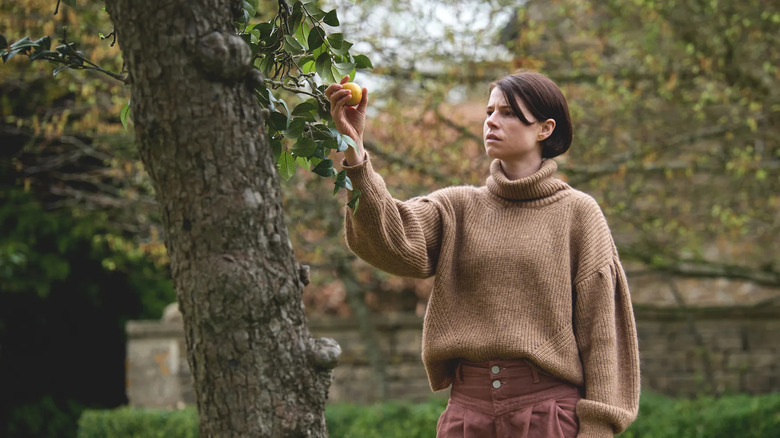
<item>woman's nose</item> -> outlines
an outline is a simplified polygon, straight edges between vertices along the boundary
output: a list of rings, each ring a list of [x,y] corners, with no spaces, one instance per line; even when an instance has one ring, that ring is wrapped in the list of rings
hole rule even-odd
[[[493,113],[487,117],[486,120],[486,125],[490,127],[497,127],[497,124],[494,118],[495,113]]]

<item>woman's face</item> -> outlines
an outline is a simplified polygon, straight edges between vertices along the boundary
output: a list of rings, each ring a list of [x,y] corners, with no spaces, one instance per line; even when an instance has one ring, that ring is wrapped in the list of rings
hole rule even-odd
[[[542,127],[531,114],[523,101],[517,98],[518,105],[528,121],[532,122],[531,126],[524,124],[514,113],[505,98],[503,92],[497,87],[493,87],[487,105],[487,116],[483,126],[483,137],[486,153],[489,157],[507,162],[522,161],[534,157],[540,158],[542,152],[540,137]]]

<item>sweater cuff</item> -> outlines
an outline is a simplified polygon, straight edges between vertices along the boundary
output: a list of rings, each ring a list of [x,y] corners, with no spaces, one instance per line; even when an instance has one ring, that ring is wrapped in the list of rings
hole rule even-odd
[[[346,158],[343,159],[341,164],[343,169],[350,173],[350,171],[359,170],[368,167],[370,171],[371,167],[369,157],[367,151],[364,150],[363,161],[357,164],[353,165],[349,165],[346,160]]]
[[[613,429],[609,423],[590,418],[585,418],[579,417],[579,430],[577,438],[610,438],[614,437]]]
[[[366,151],[363,162],[353,165],[348,165],[345,159],[342,162],[342,167],[351,181],[354,189],[362,191],[361,199],[365,196],[368,198],[381,198],[382,191],[385,190],[384,180],[374,171],[371,162],[370,157]]]

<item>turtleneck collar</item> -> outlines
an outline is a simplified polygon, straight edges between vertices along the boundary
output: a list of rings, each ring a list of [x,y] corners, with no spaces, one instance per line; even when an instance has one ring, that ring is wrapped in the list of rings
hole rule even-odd
[[[487,178],[486,185],[489,191],[500,198],[517,201],[529,201],[548,197],[559,191],[569,187],[566,183],[554,177],[557,170],[557,164],[553,159],[548,159],[543,161],[540,169],[530,176],[516,180],[510,181],[504,173],[499,160],[495,159],[491,164],[490,169],[490,176]]]

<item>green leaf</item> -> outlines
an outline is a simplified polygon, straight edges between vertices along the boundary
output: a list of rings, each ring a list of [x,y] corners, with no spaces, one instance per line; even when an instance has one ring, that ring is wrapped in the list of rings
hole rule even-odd
[[[268,102],[268,107],[271,111],[275,111],[276,110],[275,103],[277,100],[273,93],[271,89],[266,89],[266,95]]]
[[[48,36],[44,36],[34,42],[36,49],[41,49],[46,50],[48,51],[51,47],[51,38]]]
[[[312,170],[315,173],[323,177],[330,177],[336,174],[336,170],[333,167],[333,161],[329,159],[325,159],[315,166]]]
[[[60,54],[65,55],[71,52],[72,50],[72,48],[68,45],[62,44],[64,45],[61,45],[57,46],[55,50],[60,53]]]
[[[360,69],[368,68],[369,69],[373,69],[373,66],[369,58],[365,55],[358,55],[354,57],[354,60],[357,68]]]
[[[339,21],[338,19],[336,10],[334,9],[329,12],[323,17],[323,21],[328,25],[336,27],[337,26],[339,26]]]
[[[332,133],[333,130],[322,123],[311,124],[312,132],[312,137],[316,140],[329,142],[335,144],[336,137]]]
[[[248,25],[251,18],[249,14],[249,11],[245,9],[242,9],[241,14],[241,16],[237,22],[240,26],[241,27]]]
[[[352,183],[350,179],[346,174],[346,170],[343,170],[337,174],[336,179],[334,183],[336,187],[334,191],[334,194],[338,192],[338,188],[345,188],[349,190],[353,189]]]
[[[8,47],[8,43],[6,39],[3,35],[0,35],[0,49],[4,49]]]
[[[31,41],[29,37],[25,37],[17,41],[10,46],[10,49],[13,50],[28,48],[35,47],[36,43],[32,41]]]
[[[12,58],[22,50],[20,48],[19,50],[15,50],[6,52],[5,51],[2,55],[3,62],[7,62],[8,60]]]
[[[294,35],[297,40],[303,44],[308,41],[308,38],[310,34],[310,29],[308,25],[304,23],[300,23],[300,24],[295,30]]]
[[[284,151],[280,156],[277,165],[280,175],[283,179],[288,180],[294,175],[296,168],[295,158],[288,151]]]
[[[332,50],[335,54],[342,55],[348,55],[348,50],[352,47],[352,43],[348,41],[344,40],[344,37],[342,33],[335,33],[327,36],[327,40]]]
[[[250,17],[254,17],[256,14],[258,6],[258,0],[243,0],[243,9],[248,12],[248,13]]]
[[[341,62],[335,64],[335,67],[339,74],[343,76],[343,75],[347,75],[351,73],[355,68],[356,64],[352,62]]]
[[[269,91],[263,84],[259,84],[256,89],[256,94],[258,102],[262,107],[266,108],[270,108],[271,105],[269,95]]]
[[[310,101],[306,101],[299,104],[293,109],[292,114],[294,116],[298,116],[311,117],[312,122],[314,118],[312,113],[317,111],[317,105]]]
[[[356,212],[359,204],[359,200],[360,196],[363,193],[359,190],[355,189],[353,190],[352,191],[352,198],[347,204],[348,207],[353,209],[353,214]]]
[[[306,126],[306,120],[299,117],[295,117],[290,121],[288,126],[284,133],[284,136],[289,139],[298,139],[304,131]]]
[[[260,40],[263,46],[262,52],[271,54],[281,47],[283,40],[283,34],[276,28],[272,28],[271,32],[268,36],[261,34]]]
[[[271,77],[273,70],[274,63],[272,54],[268,54],[261,58],[259,61],[258,69],[267,77]]]
[[[349,147],[349,145],[344,139],[341,134],[339,134],[336,139],[337,143],[337,150],[338,152],[342,152],[346,151]]]
[[[328,151],[333,148],[328,146],[328,141],[316,141],[317,147],[313,155],[313,158],[316,158],[322,160],[327,159],[326,148]]]
[[[315,59],[311,56],[306,56],[302,57],[298,60],[298,64],[301,69],[301,71],[305,74],[316,72],[316,64]]]
[[[322,19],[326,14],[325,12],[314,4],[310,4],[306,6],[306,8],[307,12],[311,15],[313,19],[318,21]]]
[[[121,108],[120,113],[120,120],[125,130],[127,130],[127,123],[130,116],[130,101],[129,101]]]
[[[39,59],[59,60],[60,56],[55,52],[47,50],[37,50],[28,57],[31,61]]]
[[[317,74],[321,77],[323,81],[330,82],[336,82],[336,81],[332,72],[332,67],[330,55],[327,53],[323,53],[317,59],[316,64],[316,68]]]
[[[55,77],[60,73],[65,70],[70,68],[72,66],[68,65],[62,65],[54,70],[53,72],[53,76]]]
[[[350,137],[346,135],[342,134],[341,135],[341,136],[347,144],[357,150],[357,145],[355,141]]]
[[[285,38],[285,48],[290,54],[297,55],[302,54],[305,50],[303,46],[291,35],[287,35]]]
[[[353,147],[357,152],[357,146],[354,140],[350,137],[344,134],[338,133],[337,142],[338,140],[338,147],[337,151],[342,152],[346,151],[349,147]]]
[[[342,75],[336,67],[335,65],[331,65],[330,71],[331,77],[330,75],[331,82],[338,82],[340,79]]]
[[[293,5],[292,14],[302,14],[303,5],[307,2],[305,1],[295,1]]]
[[[309,50],[313,50],[322,46],[325,40],[325,35],[324,30],[317,26],[315,26],[310,32],[307,39]]]
[[[287,21],[288,26],[287,30],[289,34],[296,35],[299,31],[301,26],[306,27],[308,26],[303,26],[303,13],[299,10],[292,13]]]
[[[317,144],[312,140],[308,138],[304,137],[300,137],[291,149],[292,153],[299,157],[303,157],[308,158],[314,155],[317,148]]]
[[[281,104],[284,108],[285,109],[285,113],[288,114],[290,113],[289,109],[286,103],[283,99],[277,98],[270,89],[268,90],[269,100],[275,103]],[[275,108],[271,108],[272,110]]]
[[[260,47],[257,43],[255,36],[251,33],[243,33],[239,35],[244,42],[247,43],[252,50],[252,56],[254,57],[260,49]]]
[[[273,33],[274,27],[272,23],[264,22],[254,26],[253,30],[257,30],[259,32],[258,36],[260,40],[265,42]]]
[[[282,144],[280,139],[272,137],[269,141],[269,144],[272,150],[274,162],[278,163],[281,155],[282,149]]]
[[[288,119],[286,115],[280,112],[276,111],[272,111],[269,116],[268,125],[275,131],[283,131],[287,129],[288,125]]]

